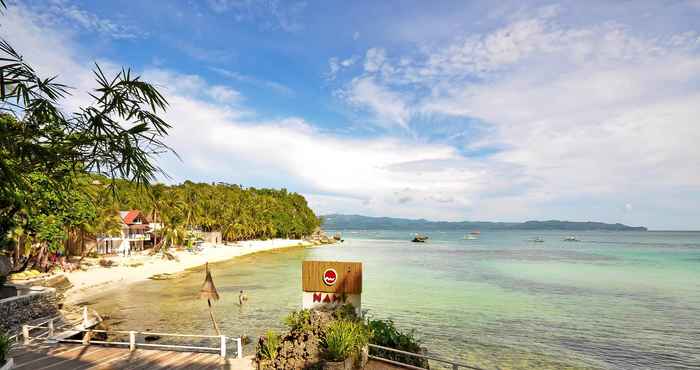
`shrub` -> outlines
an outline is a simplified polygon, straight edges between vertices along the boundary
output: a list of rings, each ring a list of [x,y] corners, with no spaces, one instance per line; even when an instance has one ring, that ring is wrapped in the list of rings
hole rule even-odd
[[[355,321],[359,320],[353,305],[348,303],[339,307],[333,311],[333,317],[338,320],[347,321]]]
[[[260,357],[266,360],[273,361],[277,356],[277,350],[280,343],[279,336],[269,329],[264,340],[260,342],[259,349]]]
[[[12,344],[13,344],[8,334],[0,334],[0,365],[3,365],[8,357]]]
[[[325,337],[322,344],[326,351],[326,356],[329,361],[343,361],[362,347],[366,345],[368,341],[368,333],[363,323],[352,321],[339,321],[332,322],[327,329]]]
[[[367,320],[367,325],[370,331],[369,338],[369,342],[373,344],[386,347],[414,353],[422,353],[419,341],[415,338],[414,331],[403,332],[396,328],[393,320]],[[385,358],[404,363],[420,367],[425,367],[427,360],[417,357],[379,349],[374,349],[379,356]]]
[[[299,331],[303,332],[311,330],[311,316],[310,311],[305,309],[305,310],[296,311],[292,312],[284,319],[284,323],[289,327],[291,331]]]

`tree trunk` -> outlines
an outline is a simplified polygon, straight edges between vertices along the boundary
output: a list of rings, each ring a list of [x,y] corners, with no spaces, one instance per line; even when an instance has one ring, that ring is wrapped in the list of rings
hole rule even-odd
[[[14,257],[13,266],[15,266],[19,265],[22,253],[22,248],[24,244],[25,240],[26,237],[23,235],[18,238],[17,244],[15,246]]]
[[[81,239],[80,246],[80,255],[82,256],[84,252],[85,244],[85,239],[84,241],[85,234],[83,229],[81,227],[80,234],[80,241]]]

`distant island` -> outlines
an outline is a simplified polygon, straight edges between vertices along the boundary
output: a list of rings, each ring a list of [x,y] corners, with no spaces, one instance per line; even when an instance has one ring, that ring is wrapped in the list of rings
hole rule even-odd
[[[372,217],[356,215],[331,214],[322,216],[324,228],[328,230],[378,230],[385,229],[419,231],[436,230],[556,230],[568,230],[577,231],[594,230],[617,231],[647,231],[646,227],[635,227],[617,223],[613,224],[598,222],[578,222],[554,220],[542,221],[508,222],[462,221],[457,222],[439,221],[431,221],[423,219],[409,219],[385,217]]]

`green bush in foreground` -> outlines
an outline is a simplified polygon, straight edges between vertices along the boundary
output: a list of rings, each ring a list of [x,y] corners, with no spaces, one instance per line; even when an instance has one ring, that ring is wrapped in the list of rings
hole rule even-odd
[[[369,343],[381,346],[414,353],[422,353],[419,341],[415,337],[414,331],[402,332],[397,328],[392,320],[372,320],[368,319],[367,324],[370,334]],[[371,350],[378,356],[400,362],[416,366],[423,367],[427,366],[427,361],[421,358],[380,349]]]
[[[322,344],[326,351],[325,353],[328,360],[333,361],[343,361],[357,351],[366,345],[369,339],[369,334],[366,328],[361,322],[349,321],[342,321],[338,320],[331,323],[328,328]]]
[[[269,330],[266,335],[266,337],[264,341],[260,347],[260,353],[262,358],[268,360],[273,361],[277,356],[277,349],[279,345],[280,341],[279,336],[271,330]]]
[[[12,345],[12,342],[8,334],[0,334],[0,365],[6,364],[5,363],[8,357],[8,355]]]
[[[311,330],[311,315],[308,309],[292,312],[284,319],[284,323],[289,327],[291,331],[301,331],[303,332]]]

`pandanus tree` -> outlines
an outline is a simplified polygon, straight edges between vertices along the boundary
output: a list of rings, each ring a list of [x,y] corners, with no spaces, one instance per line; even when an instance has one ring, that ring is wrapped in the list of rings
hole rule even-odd
[[[7,40],[0,41],[0,249],[11,249],[15,241],[8,238],[9,233],[18,225],[18,215],[25,209],[32,207],[31,176],[38,173],[46,176],[56,189],[61,189],[81,174],[100,173],[112,179],[124,178],[141,185],[148,185],[159,171],[153,160],[154,155],[170,150],[162,140],[171,126],[158,115],[166,109],[167,101],[156,88],[125,68],[109,76],[96,63],[94,71],[96,86],[91,93],[92,103],[73,112],[64,112],[61,101],[69,95],[69,86],[58,82],[57,76],[42,78]],[[57,197],[65,196],[57,190]],[[0,6],[5,7],[5,2],[0,0]]]

